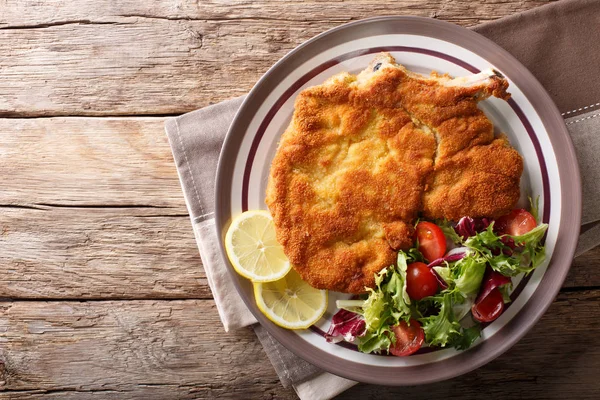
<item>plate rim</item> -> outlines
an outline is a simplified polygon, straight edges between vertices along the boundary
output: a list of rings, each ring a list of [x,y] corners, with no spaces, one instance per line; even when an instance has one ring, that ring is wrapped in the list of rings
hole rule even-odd
[[[322,369],[337,375],[360,382],[398,386],[436,382],[467,373],[493,360],[518,342],[537,322],[550,306],[559,291],[570,268],[579,235],[582,208],[581,179],[575,151],[562,116],[547,92],[532,74],[513,56],[494,42],[471,30],[451,23],[430,18],[413,16],[386,16],[368,18],[334,27],[300,44],[275,63],[257,82],[242,103],[230,125],[219,156],[215,186],[215,219],[220,252],[238,293],[259,323],[286,348],[298,356]],[[487,47],[485,59],[503,71],[516,70],[513,81],[526,81],[518,86],[538,115],[547,132],[556,158],[561,190],[561,214],[556,245],[546,273],[539,286],[524,306],[501,330],[507,330],[508,338],[497,346],[491,346],[494,337],[482,342],[475,348],[444,360],[429,364],[407,367],[387,367],[367,365],[337,357],[307,343],[302,343],[294,332],[276,326],[260,313],[252,298],[245,296],[238,277],[228,261],[223,244],[225,218],[223,208],[226,191],[225,177],[228,167],[231,173],[233,169],[229,156],[234,145],[234,132],[241,123],[245,112],[256,93],[280,67],[308,46],[331,35],[347,31],[359,32],[362,26],[380,23],[414,24],[422,30],[442,29],[453,36],[443,39],[483,57],[482,53],[465,45]],[[418,35],[440,39],[422,32]],[[556,275],[550,281],[548,273]],[[534,309],[534,301],[539,307]],[[447,368],[449,363],[454,368]]]

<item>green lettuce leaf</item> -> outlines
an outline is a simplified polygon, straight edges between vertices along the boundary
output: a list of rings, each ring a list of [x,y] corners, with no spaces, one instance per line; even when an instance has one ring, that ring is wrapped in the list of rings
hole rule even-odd
[[[455,335],[459,335],[461,327],[459,323],[456,320],[452,308],[452,293],[448,293],[443,295],[434,297],[434,299],[440,306],[439,314],[420,319],[426,338],[426,342],[433,346],[439,346],[444,347],[452,340]]]
[[[530,205],[530,212],[534,218],[537,224],[538,222],[538,225],[541,221],[539,218],[539,194],[536,198],[535,205],[532,198],[528,197]]]
[[[541,243],[548,228],[548,224],[541,224],[526,234],[518,236],[504,235],[498,235],[493,232],[493,223],[486,230],[468,238],[465,242],[465,246],[474,251],[476,255],[485,259],[494,270],[506,276],[515,276],[522,273],[528,274],[542,263],[545,258],[545,248]],[[502,242],[501,238],[503,236],[514,241],[517,246],[514,250]],[[508,251],[511,255],[504,254]]]
[[[510,293],[512,289],[512,281],[511,283],[500,286],[498,288],[502,294],[504,303],[507,304],[511,302]]]
[[[390,281],[386,287],[386,289],[391,296],[397,309],[405,314],[410,315],[410,307],[411,301],[407,291],[407,283],[406,279],[407,267],[407,256],[403,251],[399,251],[397,259],[396,273],[392,274]]]
[[[465,298],[478,292],[486,269],[486,260],[483,258],[469,255],[455,263],[453,270],[455,275],[454,282],[456,288]]]
[[[408,264],[415,262],[424,262],[424,258],[422,254],[418,249],[418,239],[413,246],[416,246],[410,249],[405,253],[406,255],[406,260]]]
[[[367,329],[371,331],[378,330],[385,321],[385,312],[387,308],[387,302],[384,294],[380,291],[369,289],[369,295],[362,305],[363,315]]]
[[[460,334],[453,337],[451,343],[452,346],[459,350],[466,350],[480,337],[481,333],[481,325],[477,324],[471,327],[461,329]]]
[[[493,270],[499,272],[503,275],[512,277],[517,275],[521,273],[528,273],[533,269],[529,262],[522,263],[522,257],[508,256],[504,254],[499,255],[491,258],[488,261]]]
[[[358,340],[360,340],[358,346],[359,351],[366,353],[379,352],[384,351],[388,351],[392,344],[391,337],[393,337],[393,333],[388,328],[375,331],[367,331],[365,335]]]
[[[359,348],[361,352],[387,351],[394,340],[394,336],[391,332],[391,327],[397,324],[401,320],[409,321],[411,314],[411,301],[406,290],[407,259],[410,257],[401,250],[398,255],[397,265],[388,267],[375,275],[375,288],[367,290],[368,297],[364,300],[338,300],[337,306],[360,314],[364,317],[367,331],[365,335],[359,338]]]
[[[494,223],[491,223],[486,230],[478,233],[474,236],[469,237],[465,242],[465,246],[475,251],[483,256],[488,257],[492,257],[495,249],[501,250],[508,247],[500,240],[500,236],[496,235],[493,231]]]
[[[452,275],[452,271],[450,267],[446,266],[435,266],[437,267],[432,267],[435,272],[445,281],[448,286],[452,286],[454,283],[454,279]]]
[[[513,239],[516,244],[538,244],[544,236],[548,227],[548,224],[541,224],[536,227],[530,231],[522,235],[518,236],[508,236]]]
[[[456,320],[460,321],[471,312],[472,305],[473,305],[477,296],[477,292],[465,298],[461,295],[453,300],[453,310]]]
[[[450,290],[459,292],[465,298],[477,293],[479,290],[485,271],[487,259],[475,253],[468,255],[457,261],[449,263],[445,266],[433,267],[434,271],[446,282]]]
[[[441,221],[436,221],[436,224],[440,227],[446,238],[450,239],[453,243],[458,244],[462,244],[463,240],[461,236],[457,234],[457,233],[449,221],[445,220]]]

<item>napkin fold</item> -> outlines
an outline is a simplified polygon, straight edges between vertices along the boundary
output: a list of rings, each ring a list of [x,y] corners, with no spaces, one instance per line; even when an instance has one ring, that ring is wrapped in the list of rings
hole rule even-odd
[[[475,27],[474,30],[495,41],[518,58],[545,86],[562,112],[576,150],[582,174],[583,188],[583,225],[576,256],[600,244],[600,78],[598,71],[600,54],[600,2],[595,0],[565,0]],[[292,386],[301,399],[324,399],[333,397],[352,386],[355,382],[324,372],[294,355],[282,346],[260,326],[243,302],[229,277],[219,249],[214,217],[214,190],[217,163],[221,146],[230,124],[244,98],[239,97],[174,118],[167,119],[165,126],[209,285],[212,291],[218,311],[226,331],[252,325],[284,387]]]

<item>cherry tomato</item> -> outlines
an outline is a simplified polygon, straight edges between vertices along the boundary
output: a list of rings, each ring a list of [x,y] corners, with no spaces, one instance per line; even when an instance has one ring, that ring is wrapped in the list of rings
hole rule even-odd
[[[516,209],[510,213],[497,219],[495,225],[495,230],[500,233],[515,236],[523,235],[536,227],[537,223],[531,213],[523,209]]]
[[[434,274],[427,265],[421,262],[416,262],[408,265],[406,278],[407,280],[407,292],[410,298],[414,300],[420,300],[425,297],[431,296],[436,294],[438,289],[438,281]]]
[[[493,321],[501,315],[504,309],[504,302],[502,294],[499,288],[494,288],[487,296],[477,303],[472,306],[472,314],[475,320],[482,322],[489,322]]]
[[[419,322],[413,319],[410,319],[410,326],[405,321],[401,321],[399,324],[392,327],[395,337],[395,343],[390,348],[390,353],[396,356],[407,356],[416,352],[422,345],[424,341],[424,333]]]
[[[419,250],[429,262],[433,261],[436,259],[443,257],[446,251],[446,239],[440,227],[430,222],[422,221],[417,224],[416,229],[416,235],[419,245]]]

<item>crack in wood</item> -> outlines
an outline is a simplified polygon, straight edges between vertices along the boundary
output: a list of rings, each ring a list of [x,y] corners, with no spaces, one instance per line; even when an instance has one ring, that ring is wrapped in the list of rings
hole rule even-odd
[[[75,205],[60,203],[35,203],[34,205],[46,207],[51,208],[75,208],[108,209],[129,209],[140,208],[163,209],[172,209],[175,208],[170,206],[166,206],[143,204],[113,204],[115,205],[107,204],[79,204]]]
[[[58,26],[73,25],[73,24],[80,25],[121,25],[126,24],[121,22],[105,21],[78,20],[77,20],[68,20],[64,21],[60,21],[28,25],[16,25],[0,26],[0,30],[10,30],[33,29],[44,29]]]
[[[111,389],[94,389],[96,388],[84,389],[72,388],[64,387],[66,388],[46,389],[32,389],[28,388],[20,389],[10,389],[4,388],[0,389],[0,393],[38,394],[59,394],[68,392],[71,393],[75,392],[76,393],[125,393],[130,392],[129,390]]]
[[[50,203],[35,203],[31,204],[0,204],[0,208],[13,209],[49,210],[53,208],[87,209],[176,209],[176,207],[144,204],[72,204]],[[181,217],[185,216],[189,218],[189,214],[185,213],[179,213],[177,214],[161,214],[145,215],[142,217]]]
[[[130,297],[125,296],[119,297],[77,297],[73,298],[67,297],[0,297],[0,306],[8,304],[21,302],[34,303],[38,302],[42,303],[53,302],[80,303],[94,303],[109,302],[132,301],[144,302],[161,301],[181,301],[185,302],[190,301],[214,301],[214,299],[210,293],[206,296],[191,296],[187,297],[179,296],[175,296],[169,297],[168,295],[161,297],[154,297],[150,296],[146,297],[142,296]]]
[[[234,22],[241,21],[265,21],[309,23],[315,21],[321,21],[319,20],[312,20],[307,18],[301,19],[257,16],[247,17],[229,17],[225,16],[221,17],[217,16],[213,16],[205,18],[189,17],[173,17],[131,13],[133,14],[121,14],[117,17],[132,18],[140,18],[171,21],[186,21],[225,22],[230,21]],[[328,21],[335,22],[346,22],[352,20],[354,17],[346,17],[348,18],[340,17],[339,18],[333,17]]]
[[[66,113],[64,114],[57,113],[49,115],[43,114],[30,114],[22,115],[18,112],[0,112],[0,118],[10,120],[20,119],[29,120],[40,120],[58,118],[78,118],[101,119],[119,118],[126,119],[154,118],[161,119],[180,116],[187,111],[179,113],[137,113],[137,112],[129,114],[107,114],[89,113],[83,112],[79,114]],[[208,105],[214,104],[213,102]]]
[[[35,206],[36,205],[28,205],[10,204],[0,204],[0,208],[13,209],[21,209],[40,210],[46,210],[47,208]]]
[[[576,292],[595,291],[600,291],[600,286],[586,286],[588,287],[582,286],[576,286],[572,287],[565,287],[561,288],[560,293],[571,293]]]

